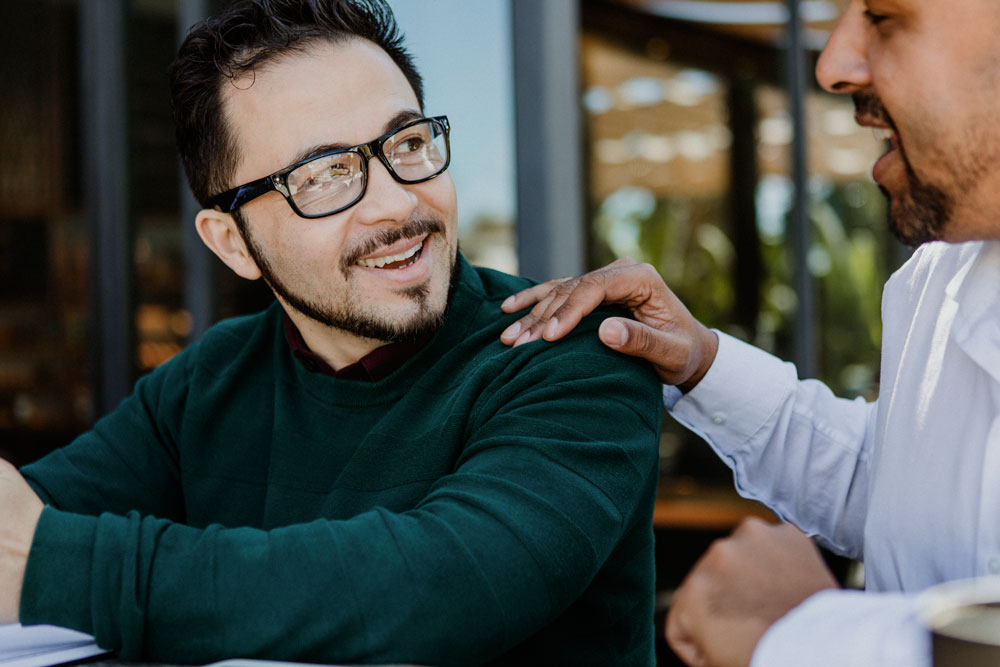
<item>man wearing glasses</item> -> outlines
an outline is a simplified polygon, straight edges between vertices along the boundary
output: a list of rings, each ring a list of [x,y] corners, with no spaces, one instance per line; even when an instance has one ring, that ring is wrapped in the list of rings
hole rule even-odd
[[[238,275],[268,282],[278,302],[264,313],[221,323],[198,343],[138,382],[133,395],[74,443],[22,471],[0,470],[0,622],[53,623],[88,632],[124,658],[196,663],[234,656],[329,662],[401,662],[440,665],[504,664],[652,665],[652,522],[660,410],[656,379],[645,365],[608,351],[596,340],[592,321],[568,345],[507,348],[497,338],[515,318],[500,311],[503,298],[528,282],[468,265],[456,248],[456,194],[448,173],[450,122],[423,112],[420,81],[386,6],[378,0],[248,0],[192,29],[171,71],[179,147],[193,191],[203,206],[196,223],[203,241]]]

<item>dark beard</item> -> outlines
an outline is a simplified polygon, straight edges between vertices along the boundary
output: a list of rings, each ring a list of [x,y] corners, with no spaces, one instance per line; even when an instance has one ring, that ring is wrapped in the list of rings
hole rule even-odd
[[[927,242],[941,239],[945,227],[951,216],[953,201],[945,192],[935,186],[924,183],[915,174],[905,155],[902,154],[909,182],[909,190],[898,202],[894,202],[887,190],[879,186],[888,203],[888,215],[891,232],[903,243],[915,247]]]
[[[897,149],[903,161],[907,175],[908,189],[896,202],[884,187],[878,186],[890,205],[888,212],[890,229],[901,242],[914,247],[926,242],[940,239],[954,209],[953,198],[937,186],[926,183],[917,176],[901,143]],[[895,123],[876,96],[869,92],[859,92],[851,95],[859,115],[881,121],[890,127],[899,140],[899,133]]]
[[[417,341],[430,336],[441,326],[450,307],[457,281],[459,266],[457,255],[453,258],[445,307],[438,312],[433,312],[428,304],[429,289],[425,284],[401,291],[403,295],[418,303],[418,314],[405,322],[387,321],[360,311],[337,312],[322,305],[297,295],[277,277],[263,251],[254,238],[243,220],[237,220],[240,233],[264,280],[276,295],[291,307],[313,320],[357,336],[389,343]],[[357,260],[380,246],[389,245],[405,238],[416,238],[425,234],[444,232],[444,226],[439,220],[416,220],[404,226],[386,230],[362,243],[359,247],[344,253],[341,269],[346,277],[350,268]]]

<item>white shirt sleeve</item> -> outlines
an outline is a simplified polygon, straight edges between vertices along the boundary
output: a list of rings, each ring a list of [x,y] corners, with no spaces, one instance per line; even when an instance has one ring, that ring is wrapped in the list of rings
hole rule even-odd
[[[777,622],[764,634],[753,654],[750,667],[844,667],[931,667],[931,645],[930,634],[919,621],[916,612],[915,596],[895,593],[866,593],[859,591],[838,590],[821,592],[812,596]]]
[[[783,519],[791,522],[833,551],[856,559],[862,556],[864,526],[868,493],[869,454],[874,426],[875,404],[858,399],[851,401],[835,397],[823,383],[813,380],[799,381],[794,366],[719,331],[718,355],[706,375],[692,391],[678,399],[679,391],[664,389],[664,401],[674,418],[704,439],[734,472],[736,490],[743,496],[763,502]]]

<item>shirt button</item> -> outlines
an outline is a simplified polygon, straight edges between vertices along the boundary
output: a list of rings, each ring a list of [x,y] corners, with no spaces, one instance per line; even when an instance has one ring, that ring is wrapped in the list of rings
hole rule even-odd
[[[989,560],[988,565],[989,571],[993,574],[1000,574],[1000,558],[994,557]]]
[[[716,412],[711,415],[711,420],[713,424],[718,425],[722,425],[726,423],[727,419],[726,415],[721,412]]]

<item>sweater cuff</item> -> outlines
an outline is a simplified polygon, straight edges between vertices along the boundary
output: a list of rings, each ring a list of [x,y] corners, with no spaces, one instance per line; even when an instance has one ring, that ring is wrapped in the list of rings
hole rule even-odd
[[[57,625],[93,634],[93,619],[91,611],[91,580],[93,549],[96,537],[97,518],[65,512],[46,506],[40,516],[28,558],[20,606],[20,620],[23,625],[40,624]]]

